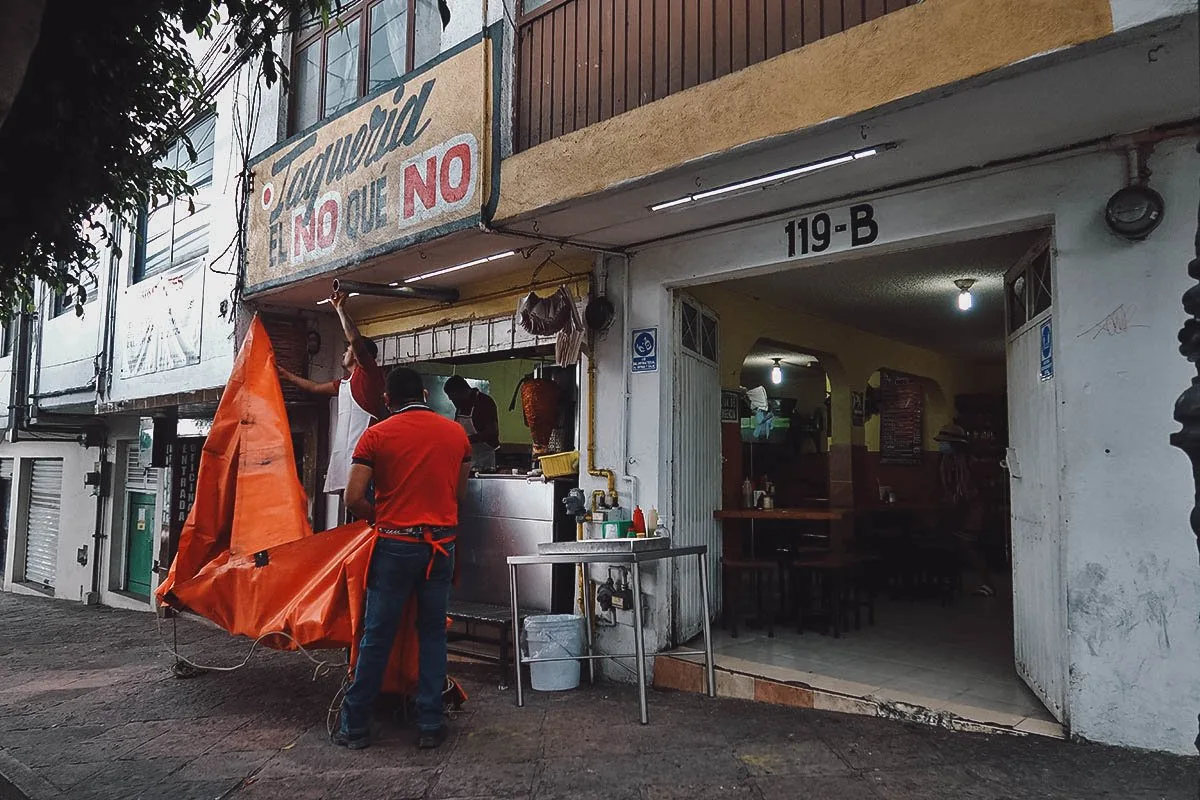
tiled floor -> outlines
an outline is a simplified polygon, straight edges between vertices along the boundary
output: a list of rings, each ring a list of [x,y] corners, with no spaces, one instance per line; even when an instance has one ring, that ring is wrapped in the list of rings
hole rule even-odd
[[[800,635],[792,628],[777,626],[773,640],[763,631],[740,628],[737,640],[720,628],[713,630],[718,663],[742,662],[799,671],[854,684],[846,693],[869,695],[886,699],[930,698],[946,706],[968,706],[1052,723],[1053,717],[1014,671],[1010,598],[959,597],[947,608],[930,601],[898,601],[881,598],[877,604],[875,625],[849,631],[838,639],[809,630]],[[816,681],[833,690],[829,681]]]

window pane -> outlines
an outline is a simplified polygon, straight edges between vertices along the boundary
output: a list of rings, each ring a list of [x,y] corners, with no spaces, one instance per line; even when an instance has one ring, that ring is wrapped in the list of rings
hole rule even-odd
[[[684,348],[693,352],[699,352],[698,342],[699,338],[699,314],[695,308],[685,303],[682,307],[682,319],[681,342]]]
[[[716,320],[702,314],[701,319],[702,325],[700,354],[705,358],[713,361],[717,361],[717,325]]]
[[[1009,332],[1016,332],[1027,320],[1026,293],[1026,280],[1023,272],[1015,277],[1009,285],[1007,299],[1009,319]]]
[[[320,73],[321,41],[318,40],[301,51],[298,55],[293,76],[292,100],[295,105],[294,118],[294,129],[298,131],[305,130],[320,120]]]
[[[441,49],[441,39],[443,28],[441,14],[437,0],[416,0],[416,24],[414,34],[414,66],[421,66],[438,55]]]
[[[371,34],[370,39],[368,87],[369,92],[402,76],[406,72],[407,36],[407,0],[385,0],[372,8],[370,14]]]
[[[354,103],[358,97],[359,44],[361,19],[356,20],[331,33],[327,38],[327,58],[324,116],[329,116]]]
[[[171,203],[149,213],[144,229],[144,255],[135,268],[134,283],[168,270],[171,265],[172,238],[171,234],[176,203]]]
[[[196,154],[196,160],[192,161],[182,140],[179,145],[180,157],[179,167],[187,172],[188,183],[193,186],[202,186],[212,181],[215,147],[215,116],[210,116],[188,129],[187,135]]]

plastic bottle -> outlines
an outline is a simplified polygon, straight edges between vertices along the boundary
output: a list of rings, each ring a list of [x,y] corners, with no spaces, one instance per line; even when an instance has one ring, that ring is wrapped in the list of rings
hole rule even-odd
[[[652,507],[646,518],[646,527],[647,535],[654,535],[658,528],[658,513],[656,508]]]
[[[749,477],[744,479],[742,486],[743,504],[744,508],[748,509],[754,507],[754,487]]]
[[[646,536],[646,523],[645,518],[640,506],[636,506],[633,512],[632,523],[632,531],[635,536],[640,538]]]

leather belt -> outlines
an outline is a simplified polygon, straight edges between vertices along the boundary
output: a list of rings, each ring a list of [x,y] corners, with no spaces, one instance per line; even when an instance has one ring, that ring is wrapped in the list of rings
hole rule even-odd
[[[436,537],[435,532],[442,530],[431,526],[414,526],[403,528],[375,528],[376,532],[380,535],[390,539],[418,544],[425,544],[431,546],[431,555],[426,572],[426,578],[430,578],[435,558],[439,554],[450,557],[450,553],[444,545],[456,541],[456,535],[452,533],[441,537]]]

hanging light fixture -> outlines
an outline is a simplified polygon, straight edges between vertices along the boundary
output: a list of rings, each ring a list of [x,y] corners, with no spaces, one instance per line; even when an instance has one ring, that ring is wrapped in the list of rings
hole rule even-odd
[[[976,281],[973,279],[959,279],[954,282],[956,286],[960,291],[957,300],[957,306],[959,310],[963,312],[970,311],[973,306],[973,297],[970,291]]]
[[[777,358],[773,359],[774,364],[771,370],[771,382],[776,385],[780,384],[782,381],[782,372],[780,364],[781,359]]]

